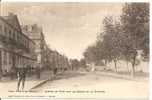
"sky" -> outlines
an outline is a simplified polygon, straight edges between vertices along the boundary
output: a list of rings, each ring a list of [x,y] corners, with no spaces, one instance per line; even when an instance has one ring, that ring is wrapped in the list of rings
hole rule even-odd
[[[97,35],[103,31],[102,22],[103,18],[106,16],[112,16],[116,17],[120,16],[123,3],[25,3],[21,2],[11,3],[6,3],[6,2],[1,4],[1,14],[3,15],[7,15],[9,11],[10,12],[17,14],[21,25],[30,24],[35,24],[35,23],[43,27],[43,31],[45,38],[46,42],[49,46],[51,49],[56,50],[62,54],[66,55],[67,57],[72,58],[80,59],[83,57],[83,53],[88,46],[96,42]]]

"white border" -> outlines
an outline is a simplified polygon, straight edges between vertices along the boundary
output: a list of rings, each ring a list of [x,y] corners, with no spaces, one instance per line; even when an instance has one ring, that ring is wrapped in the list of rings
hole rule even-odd
[[[150,0],[0,0],[3,2],[108,2],[106,3],[111,2],[150,2]]]
[[[122,2],[150,2],[150,0],[1,0],[1,2],[99,2],[110,3],[111,2],[115,3]],[[152,45],[151,41],[152,37],[151,32],[152,32],[151,29],[152,31],[151,22],[152,24],[151,15],[150,17],[150,50],[151,52],[152,51],[152,47],[151,49]],[[151,59],[152,53],[150,52],[150,61],[149,66],[150,76],[150,80],[151,80],[152,80],[152,67],[151,69],[152,61]],[[150,81],[150,97],[149,99],[152,100],[151,90],[151,86],[152,82]],[[152,7],[150,3],[150,16],[152,13],[152,9],[151,11]]]

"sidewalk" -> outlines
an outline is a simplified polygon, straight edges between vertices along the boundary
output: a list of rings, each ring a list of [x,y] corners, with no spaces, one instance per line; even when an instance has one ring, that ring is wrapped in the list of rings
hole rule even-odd
[[[37,79],[35,75],[31,77],[27,77],[25,83],[24,91],[28,91],[32,89],[34,87],[38,85],[44,83],[42,82],[48,81],[50,77],[48,76],[50,76],[50,72],[44,72],[41,74],[41,78],[39,79]],[[17,90],[17,79],[11,80],[6,78],[4,79],[0,82],[0,90],[4,92],[15,91]]]
[[[141,72],[136,72],[136,75],[134,77],[130,75],[131,74],[127,72],[127,75],[124,71],[124,74],[123,72],[119,72],[115,73],[117,72],[105,71],[96,71],[93,73],[98,74],[103,76],[107,76],[117,78],[128,80],[139,81],[145,81],[143,80],[148,81],[149,79],[148,73],[141,73],[143,72],[139,73]]]

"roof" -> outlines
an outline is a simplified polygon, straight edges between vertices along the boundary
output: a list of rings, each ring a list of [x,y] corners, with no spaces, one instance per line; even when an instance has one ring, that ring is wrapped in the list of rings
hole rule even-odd
[[[1,17],[5,20],[17,30],[21,32],[20,24],[18,20],[17,15],[15,15],[11,13],[7,16],[3,16]]]
[[[27,35],[32,39],[40,39],[44,38],[44,36],[42,32],[42,27],[41,27],[36,24],[31,24],[29,25],[22,25],[21,28],[23,33]]]
[[[34,43],[35,42],[26,35],[24,34],[23,33],[21,29],[19,21],[17,15],[12,14],[14,13],[9,13],[9,15],[7,16],[0,16],[0,20],[1,19],[10,26],[18,31],[19,31],[19,33],[26,37],[26,38],[30,40]]]

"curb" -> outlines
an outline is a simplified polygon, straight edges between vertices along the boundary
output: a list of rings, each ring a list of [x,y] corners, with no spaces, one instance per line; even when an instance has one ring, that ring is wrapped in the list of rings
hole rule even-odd
[[[30,90],[34,89],[41,86],[47,82],[55,79],[55,75],[53,78],[45,80],[41,82],[29,89]]]
[[[41,86],[47,82],[51,80],[50,79],[46,79],[48,80],[45,80],[41,82],[29,89],[30,90],[34,89]]]

